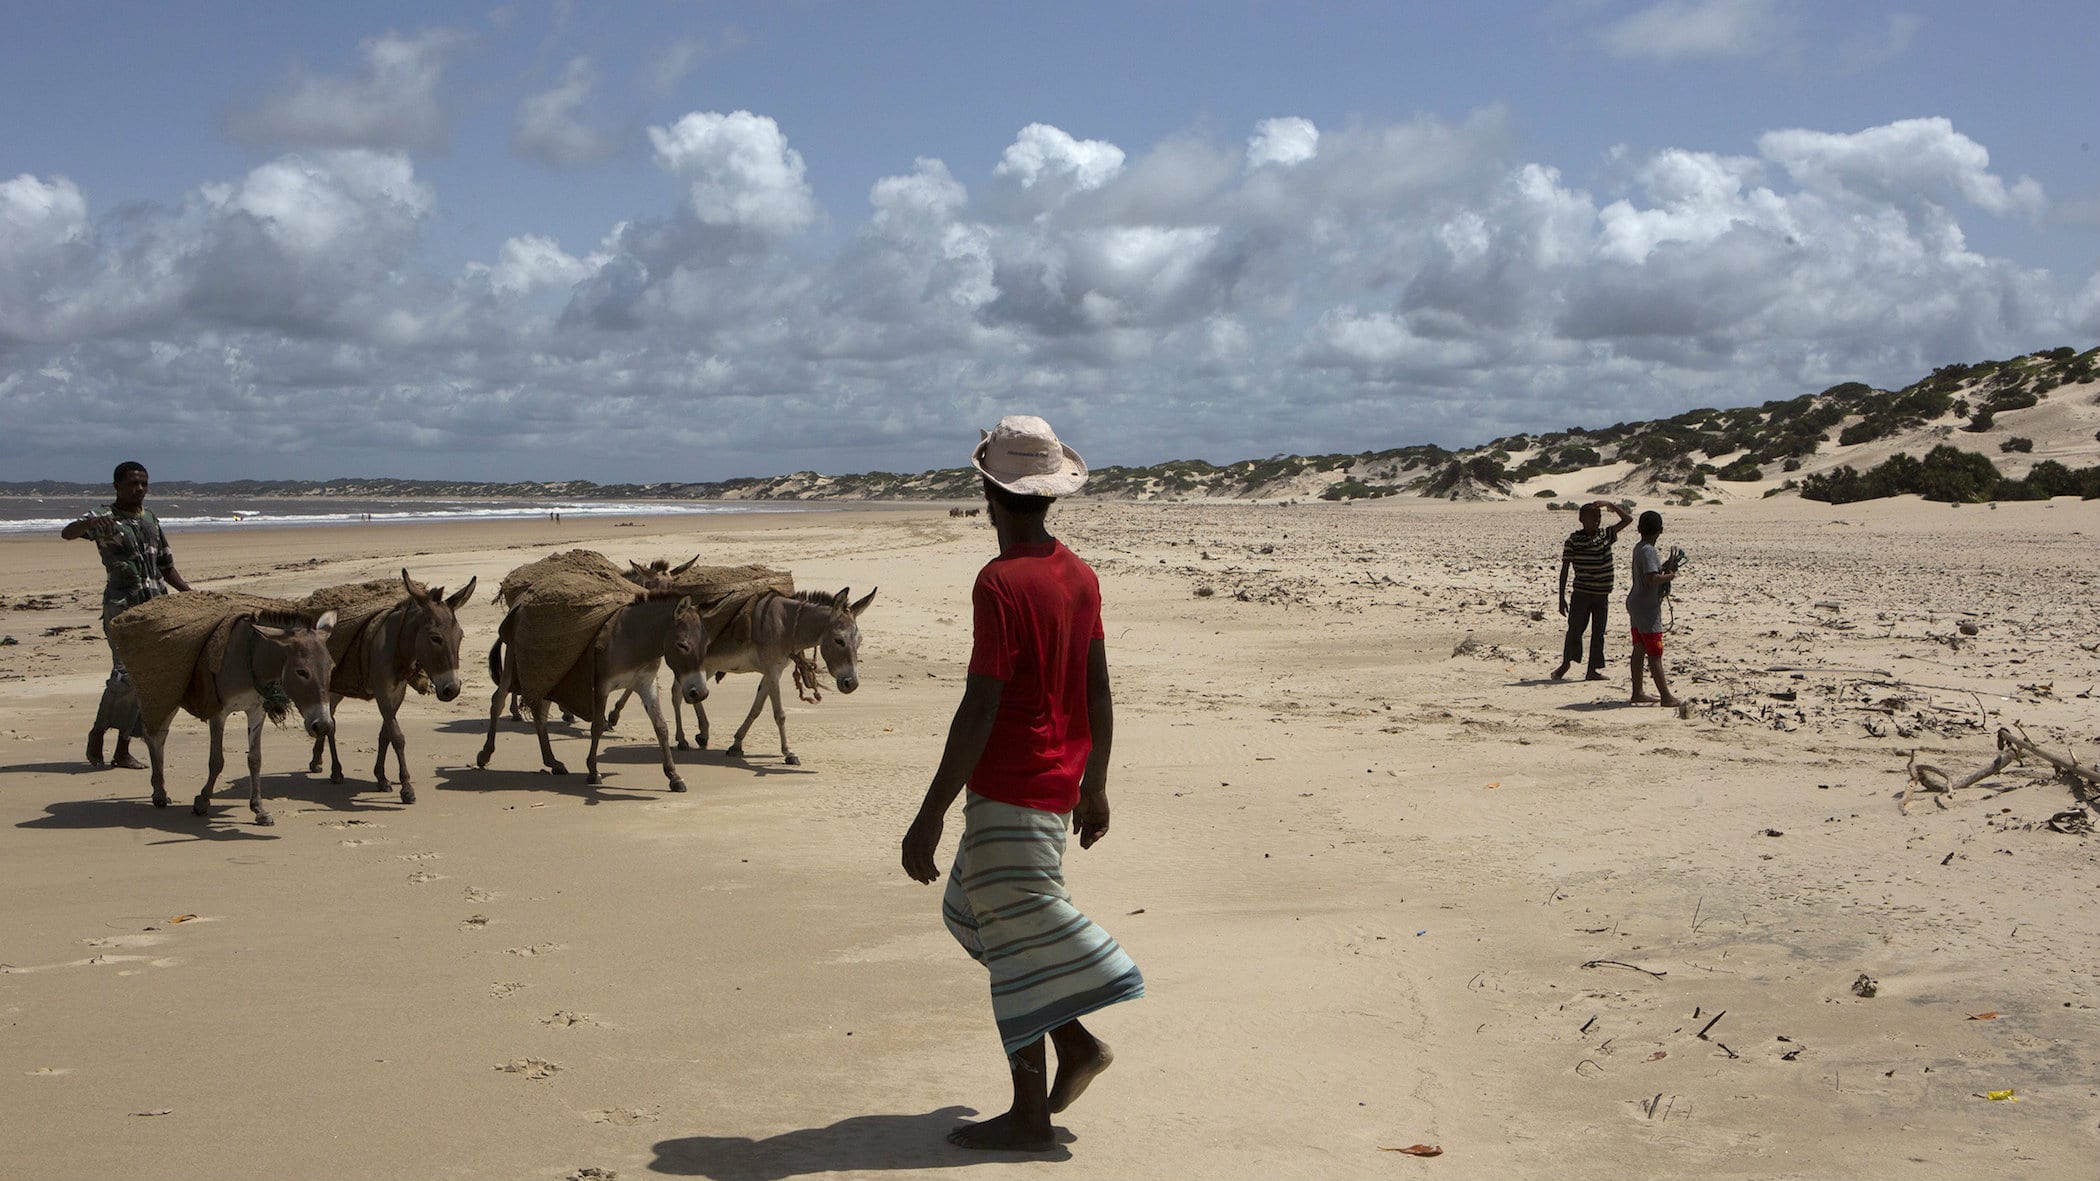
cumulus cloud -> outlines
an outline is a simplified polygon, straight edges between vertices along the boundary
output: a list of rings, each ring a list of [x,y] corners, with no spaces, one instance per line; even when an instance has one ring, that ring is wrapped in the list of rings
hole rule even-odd
[[[1275,166],[1288,167],[1304,163],[1316,156],[1319,140],[1319,130],[1312,121],[1298,117],[1265,119],[1256,125],[1255,132],[1248,140],[1247,159],[1249,167]]]
[[[598,242],[571,243],[521,225],[487,257],[437,275],[423,254],[438,196],[400,152],[312,151],[285,154],[164,206],[126,205],[104,213],[63,177],[20,176],[0,183],[0,349],[7,353],[0,461],[71,456],[83,446],[61,428],[82,415],[121,425],[95,452],[128,438],[153,446],[161,475],[206,474],[229,437],[255,440],[250,454],[301,475],[325,453],[330,471],[623,480],[952,466],[975,424],[1025,401],[1105,463],[1326,451],[1427,440],[1460,445],[1492,435],[1790,396],[1843,380],[1906,381],[1935,365],[2100,335],[2100,276],[2027,269],[1977,251],[1965,229],[2046,209],[2038,187],[1991,170],[1988,153],[1945,120],[1910,120],[1862,130],[1777,130],[1750,144],[1688,145],[1562,165],[1532,157],[1503,108],[1455,120],[1364,121],[1327,129],[1280,118],[1218,136],[1184,135],[1132,151],[1039,123],[1022,130],[975,192],[946,161],[926,156],[871,184],[861,209],[820,210],[798,154],[772,119],[749,112],[691,114],[648,132],[664,181],[653,196],[621,192]],[[835,216],[847,231],[830,240],[808,231]]]
[[[689,182],[688,195],[691,214],[704,224],[741,227],[773,234],[791,233],[809,226],[817,218],[817,205],[806,181],[803,157],[789,145],[774,119],[742,110],[729,113],[691,112],[669,127],[650,127],[648,133],[659,165]]]
[[[617,134],[589,112],[588,103],[597,82],[597,73],[588,58],[576,58],[566,66],[559,84],[521,100],[512,125],[510,144],[514,153],[557,167],[574,167],[599,162],[618,150]]]
[[[1607,54],[1619,59],[1644,59],[1670,63],[1706,59],[1758,57],[1785,47],[1792,37],[1792,27],[1776,0],[1662,0],[1610,23],[1598,36]]]
[[[1059,128],[1038,123],[1023,128],[1015,142],[1006,149],[994,170],[995,175],[1014,178],[1023,188],[1032,188],[1051,180],[1065,180],[1081,191],[1099,188],[1123,168],[1125,153],[1112,143],[1095,140],[1079,140]]]
[[[433,149],[443,147],[449,132],[440,93],[445,57],[464,42],[464,34],[448,29],[426,29],[413,34],[390,33],[360,42],[361,67],[349,75],[313,74],[295,66],[282,92],[229,113],[226,122],[233,135],[252,143],[270,146],[396,149]]]
[[[1902,206],[1922,201],[1943,205],[1970,204],[1995,214],[2039,215],[2047,206],[2040,184],[2025,176],[2009,185],[1989,170],[1989,154],[1982,145],[1955,130],[1949,119],[1934,117],[1901,121],[1855,133],[1841,134],[1794,129],[1769,132],[1759,138],[1760,152],[1788,170],[1803,187]]]

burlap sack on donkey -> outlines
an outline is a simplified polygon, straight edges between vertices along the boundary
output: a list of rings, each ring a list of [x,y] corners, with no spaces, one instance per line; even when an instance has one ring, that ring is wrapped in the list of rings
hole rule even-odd
[[[399,578],[387,578],[320,588],[299,601],[299,608],[314,619],[327,610],[337,611],[337,620],[326,642],[335,666],[329,691],[342,696],[368,700],[371,695],[367,664],[369,631],[385,613],[409,598]],[[427,678],[408,677],[409,683],[420,692],[429,692]]]
[[[713,611],[731,596],[766,590],[787,594],[794,593],[794,581],[791,573],[756,564],[732,566],[694,566],[658,582],[659,593],[670,591],[691,598],[694,606],[704,613]]]
[[[512,608],[512,642],[518,677],[517,691],[528,700],[553,700],[575,714],[591,715],[588,664],[581,667],[581,684],[573,674],[616,613],[645,594],[610,561],[594,551],[571,550],[516,568],[503,579],[498,594]],[[568,681],[560,696],[554,691]]]
[[[214,678],[237,620],[271,614],[309,618],[295,602],[239,592],[196,591],[161,596],[122,612],[108,622],[109,635],[138,692],[145,724],[149,730],[158,728],[180,708],[204,720],[217,716],[221,708]]]

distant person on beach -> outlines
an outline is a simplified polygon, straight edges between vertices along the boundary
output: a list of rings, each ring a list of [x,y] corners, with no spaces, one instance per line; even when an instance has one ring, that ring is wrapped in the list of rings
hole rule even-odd
[[[150,484],[147,469],[134,460],[117,465],[113,474],[114,499],[105,512],[95,512],[67,524],[60,535],[67,540],[90,538],[96,542],[106,575],[101,614],[104,625],[123,610],[168,592],[169,586],[181,592],[191,589],[175,567],[167,539],[155,515],[143,505]],[[113,729],[118,733],[112,766],[134,770],[144,767],[129,751],[130,738],[144,735],[137,693],[112,643],[112,670],[106,683],[88,739],[87,758],[92,767],[104,767],[104,732]]]
[[[1577,515],[1581,526],[1564,541],[1559,577],[1559,613],[1568,619],[1561,665],[1550,675],[1558,681],[1582,655],[1582,643],[1585,630],[1589,633],[1588,681],[1605,680],[1604,634],[1614,569],[1612,550],[1622,529],[1633,520],[1625,508],[1614,502],[1599,500],[1584,504]],[[1619,520],[1608,528],[1601,528],[1601,511],[1609,507]],[[1568,590],[1571,569],[1575,575],[1572,601]]]
[[[965,690],[926,796],[902,843],[902,868],[921,884],[940,877],[934,860],[948,810],[967,784],[963,829],[942,902],[943,920],[963,948],[989,970],[993,1012],[1012,1078],[1013,1106],[1001,1116],[955,1129],[947,1139],[963,1148],[1039,1152],[1056,1146],[1050,1115],[1065,1110],[1112,1061],[1111,1052],[1078,1019],[1099,1009],[1143,995],[1143,976],[1115,940],[1074,907],[1062,874],[1068,828],[1087,849],[1110,831],[1107,780],[1113,721],[1099,587],[1094,571],[1048,532],[1044,520],[1055,497],[1078,491],[1088,476],[1085,464],[1039,417],[1007,416],[985,435],[973,455],[1001,552],[978,573],[973,590],[973,644]],[[1045,1036],[1057,1049],[1055,1082],[1047,1081]]]
[[[1625,599],[1633,645],[1630,661],[1632,703],[1659,703],[1668,707],[1679,704],[1668,688],[1662,663],[1664,626],[1661,601],[1676,573],[1676,560],[1664,561],[1655,543],[1664,530],[1661,514],[1651,510],[1641,513],[1638,524],[1640,541],[1633,550],[1630,567],[1632,585]],[[1652,676],[1658,696],[1647,696],[1643,688],[1643,666]]]

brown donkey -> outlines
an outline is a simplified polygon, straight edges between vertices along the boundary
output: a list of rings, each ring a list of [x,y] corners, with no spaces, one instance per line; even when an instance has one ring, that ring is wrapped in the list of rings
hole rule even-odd
[[[397,716],[409,687],[434,692],[440,701],[451,702],[460,694],[459,651],[463,632],[456,613],[473,596],[478,576],[448,598],[442,587],[427,589],[412,579],[405,568],[401,572],[402,597],[390,607],[359,622],[355,627],[339,626],[328,641],[336,665],[329,687],[331,713],[345,697],[374,701],[380,711],[381,723],[373,774],[379,791],[388,789],[385,768],[390,746],[398,768],[400,800],[406,805],[416,798],[405,756],[405,734]],[[324,743],[329,757],[331,784],[345,781],[333,728],[324,736],[316,736],[308,771],[319,772]]]
[[[263,806],[260,795],[261,737],[265,717],[280,719],[296,707],[306,734],[325,738],[334,729],[327,689],[333,666],[326,642],[337,616],[331,611],[310,622],[305,615],[288,611],[263,611],[242,615],[227,622],[223,644],[208,647],[191,681],[205,690],[203,697],[185,701],[182,707],[209,721],[210,745],[207,780],[193,802],[194,815],[208,816],[211,794],[225,764],[223,741],[226,716],[239,709],[247,716],[249,804],[258,825],[274,825],[274,818]],[[152,803],[159,808],[171,803],[165,785],[165,744],[175,710],[171,705],[150,707],[155,715],[144,718],[151,763]]]
[[[708,638],[702,616],[685,595],[639,593],[638,599],[620,609],[606,622],[575,667],[568,670],[549,697],[529,701],[544,766],[557,776],[568,771],[554,756],[545,724],[549,699],[590,719],[592,725],[588,785],[602,784],[597,752],[606,727],[606,703],[611,693],[625,688],[639,694],[654,729],[670,791],[683,792],[687,789],[670,755],[669,737],[657,696],[656,678],[659,667],[668,665],[674,678],[674,695],[696,705],[708,695],[704,662]],[[496,684],[491,700],[488,735],[477,759],[477,767],[486,767],[494,752],[497,727],[506,699],[522,681],[519,663],[532,648],[523,641],[531,626],[529,608],[514,608],[503,620],[490,654],[490,673]]]

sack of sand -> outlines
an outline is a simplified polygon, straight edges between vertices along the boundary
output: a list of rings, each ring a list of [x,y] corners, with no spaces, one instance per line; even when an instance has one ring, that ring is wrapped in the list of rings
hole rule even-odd
[[[181,708],[202,719],[215,718],[222,708],[213,675],[221,662],[235,623],[241,618],[269,615],[306,615],[295,602],[239,592],[194,591],[157,597],[114,616],[107,625],[111,642],[137,690],[146,727],[155,730]]]
[[[363,582],[324,587],[309,594],[297,604],[302,611],[315,619],[325,611],[334,610],[338,617],[326,643],[335,666],[329,690],[334,694],[362,699],[370,697],[366,665],[368,629],[387,612],[409,596],[399,578],[383,578]],[[427,678],[416,676],[408,683],[422,693],[430,692]]]
[[[659,578],[656,583],[656,594],[675,593],[691,599],[695,607],[705,613],[714,611],[731,597],[767,591],[790,595],[795,591],[792,573],[756,564],[729,566],[690,566]]]
[[[571,550],[516,568],[500,583],[499,596],[510,608],[510,637],[517,669],[517,691],[528,700],[557,700],[573,712],[588,713],[591,707],[576,708],[574,692],[556,698],[553,691],[577,666],[617,611],[646,594],[615,565],[596,551]]]

